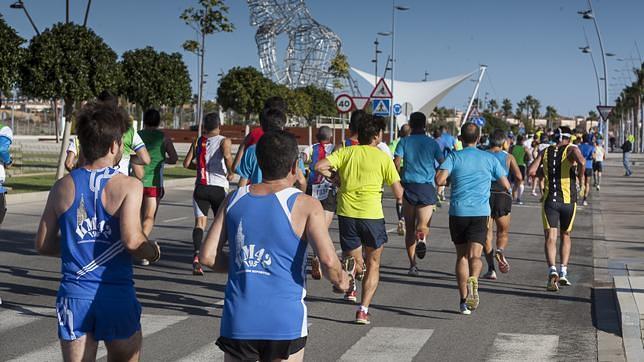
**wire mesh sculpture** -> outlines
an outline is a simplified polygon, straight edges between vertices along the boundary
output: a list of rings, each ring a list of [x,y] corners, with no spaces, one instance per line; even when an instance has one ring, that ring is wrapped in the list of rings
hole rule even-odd
[[[332,60],[340,53],[342,43],[339,37],[329,28],[318,23],[312,16],[303,0],[248,0],[250,15],[250,24],[257,27],[255,38],[258,49],[261,72],[268,78],[292,88],[314,85],[324,89],[332,89],[333,77],[328,70]],[[278,64],[277,54],[278,37],[285,34],[288,40],[282,64]]]

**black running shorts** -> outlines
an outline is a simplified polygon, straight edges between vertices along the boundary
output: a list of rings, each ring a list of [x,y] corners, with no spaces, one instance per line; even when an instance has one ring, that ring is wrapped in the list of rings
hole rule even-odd
[[[193,195],[193,205],[195,217],[207,217],[211,208],[215,214],[226,196],[226,191],[223,187],[210,185],[202,185],[200,184],[195,186],[195,189]]]
[[[509,193],[505,192],[499,192],[491,191],[489,200],[491,211],[491,217],[496,219],[510,214],[512,206],[512,197]]]
[[[449,225],[451,238],[454,244],[464,244],[470,242],[476,242],[481,244],[485,244],[487,236],[489,217],[487,216],[476,216],[472,217],[466,216],[455,216],[449,215]]]
[[[572,231],[576,212],[576,203],[565,203],[549,201],[542,204],[542,218],[544,229],[559,228],[563,231],[570,232]]]
[[[228,354],[240,361],[262,361],[287,360],[292,355],[305,348],[307,337],[303,337],[292,340],[251,340],[231,339],[221,336],[217,339],[216,343],[223,352]]]
[[[593,171],[599,172],[603,172],[603,162],[601,161],[596,161],[594,162],[593,163]]]
[[[592,177],[593,175],[593,168],[585,168],[585,169],[584,173],[585,177]]]
[[[437,198],[436,189],[433,184],[405,183],[403,184],[404,190],[404,198],[410,205],[415,206],[429,206],[437,204]]]
[[[377,249],[384,245],[388,239],[384,219],[361,219],[342,216],[338,215],[340,242],[342,251],[346,252],[354,250],[364,245],[372,248]]]

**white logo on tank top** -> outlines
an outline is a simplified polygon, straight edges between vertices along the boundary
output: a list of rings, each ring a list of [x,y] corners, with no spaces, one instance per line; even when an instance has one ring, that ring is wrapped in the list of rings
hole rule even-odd
[[[245,245],[245,236],[243,232],[243,220],[240,221],[235,238],[235,243],[237,247],[237,254],[235,258],[236,265],[241,269],[238,273],[255,273],[267,275],[271,274],[268,270],[272,262],[271,255],[263,248],[257,248],[255,244],[251,244]]]
[[[103,220],[98,221],[96,217],[88,217],[83,197],[81,194],[81,201],[77,211],[77,223],[76,234],[80,237],[79,244],[84,243],[107,240],[111,235],[112,231],[110,226]],[[91,239],[84,240],[87,235]],[[98,239],[104,239],[102,240],[96,240]]]

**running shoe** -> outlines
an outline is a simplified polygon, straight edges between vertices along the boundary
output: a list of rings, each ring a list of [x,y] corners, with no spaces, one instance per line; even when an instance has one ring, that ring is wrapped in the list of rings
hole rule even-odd
[[[354,277],[356,272],[356,262],[354,257],[350,256],[345,256],[342,261],[342,268],[352,277]]]
[[[588,206],[588,202],[585,200],[583,200],[583,206]]]
[[[520,205],[524,205],[524,203],[521,199],[517,199],[517,204]]]
[[[409,267],[408,275],[413,276],[419,276],[419,270],[416,265]]]
[[[600,185],[596,185],[596,190],[599,191],[600,191]]]
[[[405,235],[405,223],[404,219],[400,219],[398,223],[397,230],[398,235],[403,236]]]
[[[531,192],[532,196],[538,197],[536,196],[538,196],[536,191],[534,190]]]
[[[319,260],[317,256],[314,256],[311,260],[311,275],[312,279],[316,280],[320,280],[321,278],[321,273],[320,264]]]
[[[193,275],[198,275],[203,276],[204,274],[203,268],[199,262],[193,262]]]
[[[150,264],[149,260],[145,259],[141,259],[140,261],[140,265],[142,266],[146,266],[150,265]]]
[[[440,199],[441,198],[437,199],[434,210],[435,212],[436,208],[437,207],[442,207],[442,203]]]
[[[555,271],[551,271],[548,278],[547,289],[548,291],[552,291],[556,292],[560,290],[558,284],[559,280],[559,276],[557,272]]]
[[[357,302],[357,289],[355,283],[356,282],[351,282],[349,291],[346,292],[344,296],[344,300],[349,301],[355,303]]]
[[[492,280],[496,280],[497,278],[497,276],[495,270],[489,270],[481,277],[484,279]]]
[[[561,272],[559,274],[559,285],[562,286],[570,286],[572,285],[570,281],[567,278],[567,273]]]
[[[510,265],[503,253],[505,252],[498,250],[495,253],[495,259],[497,260],[501,273],[505,273],[509,272],[510,268]]]
[[[466,300],[467,307],[471,310],[475,310],[478,307],[479,303],[478,285],[478,281],[476,277],[472,276],[467,279],[467,288],[468,294]]]
[[[355,277],[356,280],[361,281],[363,280],[366,273],[366,264],[367,263],[363,262],[362,270],[358,273],[354,271]]]
[[[461,303],[460,306],[460,313],[464,315],[471,315],[472,312],[471,311],[468,307],[467,303]]]
[[[426,237],[424,233],[420,231],[419,230],[416,234],[416,245],[415,250],[416,256],[420,259],[424,259],[425,256],[427,251]]]
[[[356,324],[366,325],[370,324],[370,323],[369,319],[370,315],[369,313],[366,313],[361,310],[358,310],[356,313],[356,321],[355,319]]]

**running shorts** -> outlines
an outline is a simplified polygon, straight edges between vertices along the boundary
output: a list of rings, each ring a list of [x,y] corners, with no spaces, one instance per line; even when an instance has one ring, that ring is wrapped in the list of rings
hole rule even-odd
[[[56,311],[58,319],[58,338],[65,341],[75,340],[90,332],[96,341],[109,341],[129,338],[141,329],[140,319],[141,315],[141,306],[135,297],[121,300],[105,299],[97,299],[93,300],[64,297],[58,296],[56,302]]]
[[[220,336],[215,343],[223,352],[228,354],[240,361],[261,361],[288,360],[289,356],[298,352],[305,348],[307,337],[303,337],[292,340],[250,340],[232,339]]]
[[[522,175],[522,179],[525,180],[526,178],[527,172],[526,165],[518,165],[519,171],[520,169],[520,174]]]
[[[468,216],[457,216],[449,215],[449,225],[451,238],[454,244],[458,245],[470,242],[476,242],[481,244],[485,244],[487,236],[489,216],[476,216],[472,217]]]
[[[322,206],[325,211],[335,213],[337,208],[337,188],[333,187],[329,191],[327,197],[322,200],[319,200]],[[312,186],[310,183],[307,187],[306,194],[312,197]]]
[[[571,232],[572,231],[576,214],[576,203],[565,203],[550,201],[548,201],[542,204],[542,218],[544,229],[559,228],[563,231]]]
[[[157,198],[163,198],[164,194],[164,188],[162,187],[158,187],[155,186],[151,187],[144,187],[143,193],[144,197]]]
[[[585,177],[592,177],[593,175],[593,168],[585,168],[585,169],[584,173]]]
[[[193,194],[193,205],[195,217],[207,217],[210,209],[212,209],[215,214],[223,201],[226,195],[226,191],[223,187],[210,185],[205,185],[197,184]]]
[[[342,251],[346,252],[354,250],[364,245],[372,248],[377,249],[384,245],[388,239],[384,219],[361,219],[342,216],[338,215],[340,242]]]
[[[512,202],[512,197],[509,193],[505,192],[501,192],[491,191],[489,200],[491,211],[491,217],[495,219],[501,217],[511,214]]]
[[[431,184],[406,183],[402,186],[404,186],[404,198],[410,205],[415,206],[426,206],[435,205],[437,202],[437,196],[435,187]]]
[[[593,171],[599,172],[603,172],[603,162],[601,161],[596,161],[594,162],[593,163]]]

